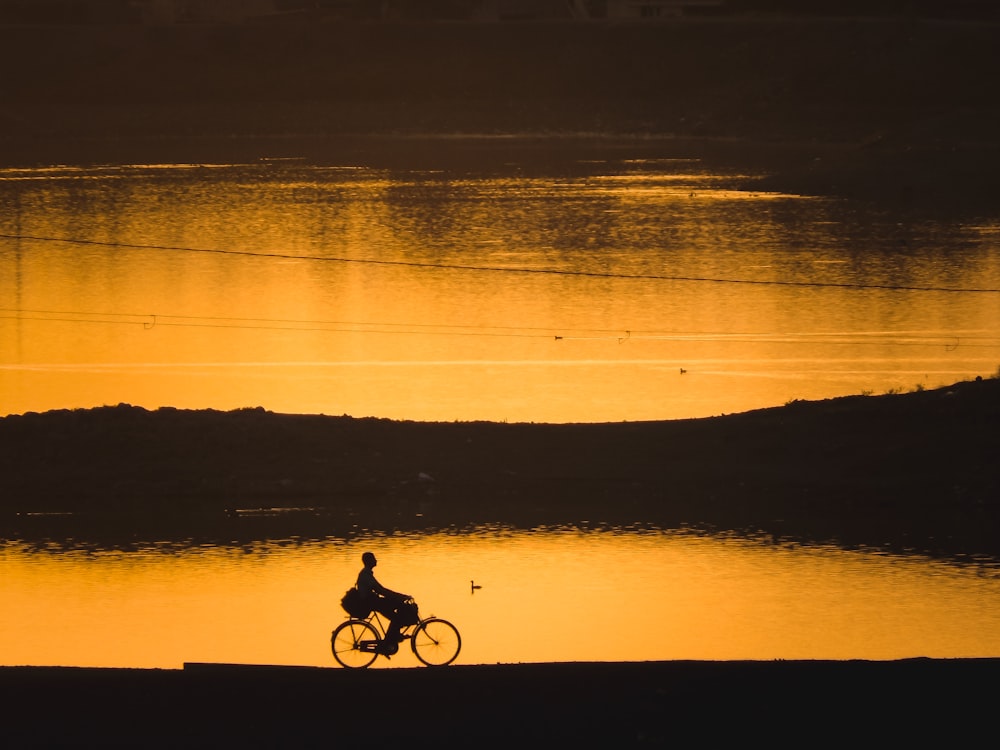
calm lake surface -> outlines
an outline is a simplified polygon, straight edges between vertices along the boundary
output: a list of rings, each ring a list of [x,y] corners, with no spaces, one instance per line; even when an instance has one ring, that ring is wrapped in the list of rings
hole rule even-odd
[[[455,622],[464,640],[457,664],[567,661],[785,659],[893,659],[911,657],[1000,657],[1000,569],[995,562],[959,566],[922,559],[648,529],[541,529],[529,531],[482,527],[458,532],[356,536],[350,539],[276,540],[244,545],[148,544],[125,551],[9,542],[0,545],[5,617],[0,619],[0,665],[54,665],[179,668],[185,661],[335,666],[329,648],[330,631],[344,618],[338,599],[357,577],[362,552],[371,548],[380,560],[376,573],[384,584],[416,596],[423,615],[435,614]],[[419,664],[407,649],[380,667],[413,667]]]
[[[545,159],[511,147],[469,164],[389,168],[363,163],[318,164],[295,159],[267,159],[245,164],[156,164],[0,169],[0,414],[118,404],[227,409],[258,406],[277,412],[342,414],[421,420],[590,422],[711,416],[807,399],[938,386],[997,372],[1000,354],[1000,222],[948,223],[887,214],[845,202],[741,190],[739,176],[708,173],[697,161],[670,158],[666,145],[660,151],[620,149]]]

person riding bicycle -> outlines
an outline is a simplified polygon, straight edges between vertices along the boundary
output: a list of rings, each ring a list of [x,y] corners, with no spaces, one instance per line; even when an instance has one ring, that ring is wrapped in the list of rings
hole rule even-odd
[[[384,649],[389,653],[395,653],[402,638],[400,632],[403,625],[409,624],[410,610],[416,607],[409,602],[413,598],[408,595],[393,591],[381,585],[375,577],[373,570],[377,563],[375,555],[369,551],[362,555],[363,567],[358,576],[356,585],[363,602],[372,609],[389,618],[390,622],[384,642]]]

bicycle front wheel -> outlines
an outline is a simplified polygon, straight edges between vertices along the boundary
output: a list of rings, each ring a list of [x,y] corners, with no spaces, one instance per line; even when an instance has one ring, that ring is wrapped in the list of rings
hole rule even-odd
[[[411,648],[418,659],[427,666],[444,666],[451,663],[458,656],[461,646],[461,638],[457,628],[448,621],[436,618],[431,618],[421,622],[417,627],[411,639]]]
[[[331,646],[333,655],[337,662],[348,669],[367,668],[378,657],[373,645],[379,641],[380,637],[374,626],[364,621],[351,619],[338,626],[333,632],[331,638]]]

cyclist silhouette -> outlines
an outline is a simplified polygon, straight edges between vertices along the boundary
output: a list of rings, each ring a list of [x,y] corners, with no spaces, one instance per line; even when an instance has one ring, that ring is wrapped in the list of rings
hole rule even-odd
[[[384,615],[390,619],[390,624],[384,640],[384,647],[388,653],[395,653],[401,640],[400,631],[406,617],[405,613],[401,612],[401,608],[413,606],[406,603],[413,598],[408,595],[393,591],[381,585],[375,577],[373,570],[377,563],[375,555],[371,552],[366,552],[361,556],[364,566],[357,577],[357,588],[364,603],[372,609]]]

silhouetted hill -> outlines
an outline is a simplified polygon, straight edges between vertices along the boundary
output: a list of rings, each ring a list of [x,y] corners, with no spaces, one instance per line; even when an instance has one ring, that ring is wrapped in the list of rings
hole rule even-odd
[[[907,394],[837,398],[708,419],[579,425],[396,422],[382,419],[274,414],[257,408],[228,412],[117,407],[8,416],[0,420],[0,536],[152,534],[217,535],[224,539],[281,533],[320,536],[354,533],[357,527],[419,529],[499,522],[527,527],[578,522],[696,527],[952,555],[1000,554],[1000,430],[1000,378]]]

